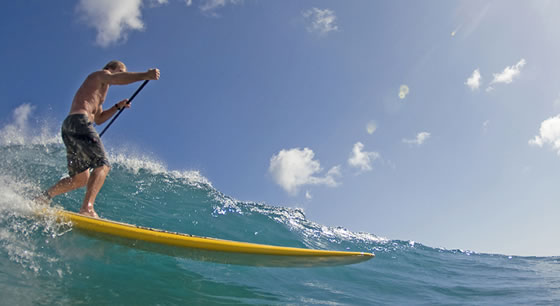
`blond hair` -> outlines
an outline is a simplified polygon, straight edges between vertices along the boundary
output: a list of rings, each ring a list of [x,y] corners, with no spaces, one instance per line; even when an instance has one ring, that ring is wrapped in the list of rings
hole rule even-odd
[[[120,61],[116,60],[112,60],[104,66],[103,70],[114,70],[120,67],[126,67],[124,63]]]

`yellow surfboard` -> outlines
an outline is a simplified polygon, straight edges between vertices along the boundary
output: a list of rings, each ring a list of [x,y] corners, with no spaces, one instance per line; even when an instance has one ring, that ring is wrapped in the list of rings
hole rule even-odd
[[[93,218],[72,212],[56,209],[54,213],[59,221],[66,222],[71,222],[73,227],[104,239],[117,240],[119,243],[142,249],[171,255],[229,264],[236,264],[258,266],[295,267],[305,267],[328,266],[352,264],[362,262],[373,258],[375,254],[364,252],[336,251],[287,247],[242,242],[197,236],[155,229],[102,219]]]

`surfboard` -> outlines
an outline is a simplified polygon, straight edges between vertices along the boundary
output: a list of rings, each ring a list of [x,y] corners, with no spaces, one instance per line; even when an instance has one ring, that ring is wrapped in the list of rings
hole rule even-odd
[[[72,227],[99,238],[108,239],[132,247],[174,256],[180,256],[200,260],[231,264],[258,266],[283,267],[306,267],[331,266],[353,264],[369,260],[375,255],[368,252],[338,251],[278,246],[228,240],[184,234],[134,225],[105,219],[99,219],[60,209],[54,209],[48,214],[54,214],[58,222],[70,222]]]

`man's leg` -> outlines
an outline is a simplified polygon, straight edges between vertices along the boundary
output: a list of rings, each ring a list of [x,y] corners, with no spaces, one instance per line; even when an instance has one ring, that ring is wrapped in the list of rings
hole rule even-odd
[[[82,187],[86,185],[88,181],[89,177],[89,170],[87,170],[73,176],[62,179],[46,191],[42,200],[46,204],[50,203],[50,199],[56,196]]]
[[[96,197],[104,183],[106,177],[111,167],[104,165],[94,169],[91,173],[88,180],[86,194],[80,212],[82,214],[94,217],[98,217],[97,213],[94,210],[93,205],[95,201]]]

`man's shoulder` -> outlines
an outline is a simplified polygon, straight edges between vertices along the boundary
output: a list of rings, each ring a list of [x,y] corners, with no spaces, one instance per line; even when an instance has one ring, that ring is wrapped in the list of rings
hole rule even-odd
[[[86,81],[91,82],[96,82],[105,83],[106,78],[109,74],[110,76],[110,72],[106,70],[98,70],[100,71],[96,71],[89,74],[86,80]]]
[[[102,76],[111,75],[111,74],[112,73],[107,70],[98,70],[100,71],[95,71],[91,73],[88,77],[98,77]]]

